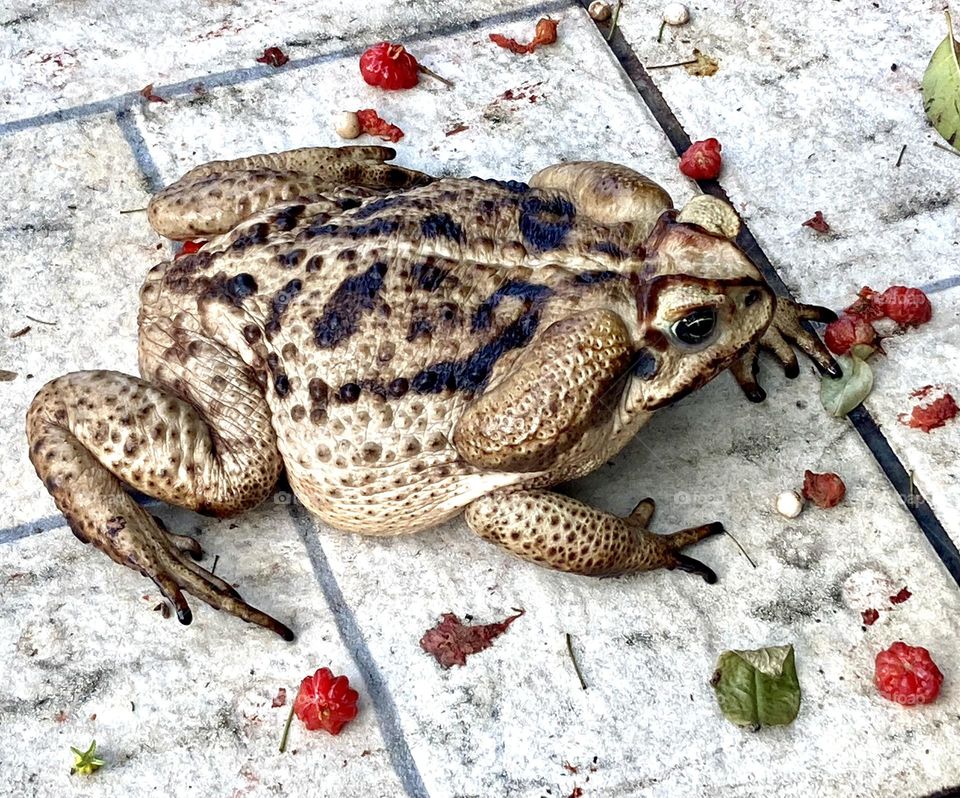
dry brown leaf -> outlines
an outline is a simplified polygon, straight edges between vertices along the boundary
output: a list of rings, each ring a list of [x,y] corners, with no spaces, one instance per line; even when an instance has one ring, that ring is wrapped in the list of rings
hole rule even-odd
[[[719,70],[719,64],[717,60],[706,55],[695,48],[693,51],[694,62],[683,65],[685,69],[691,75],[702,77],[712,76]]]

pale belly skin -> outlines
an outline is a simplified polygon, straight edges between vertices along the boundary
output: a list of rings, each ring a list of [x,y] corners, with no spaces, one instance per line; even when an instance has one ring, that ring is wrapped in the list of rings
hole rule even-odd
[[[768,348],[795,374],[794,343],[834,376],[839,369],[800,319],[828,320],[827,310],[778,300],[730,239],[735,218],[726,206],[688,207],[678,217],[666,192],[627,168],[604,163],[560,164],[524,183],[433,178],[384,163],[393,151],[371,147],[303,150],[201,166],[153,199],[148,216],[158,231],[175,239],[210,238],[201,251],[152,268],[140,292],[140,379],[115,372],[77,372],[54,380],[39,392],[27,416],[31,460],[77,537],[154,580],[186,624],[192,619],[183,591],[292,640],[292,630],[244,602],[232,587],[190,560],[201,552],[195,540],[167,531],[125,492],[126,485],[176,505],[219,516],[236,515],[269,497],[283,469],[299,501],[333,528],[371,535],[397,535],[425,529],[465,511],[465,521],[479,536],[539,565],[581,574],[623,574],[663,567],[694,571],[713,582],[714,572],[680,550],[723,528],[715,523],[660,536],[647,531],[654,504],[648,499],[622,519],[546,489],[590,472],[619,452],[655,411],[729,368],[753,401],[764,397],[754,378],[758,347]]]

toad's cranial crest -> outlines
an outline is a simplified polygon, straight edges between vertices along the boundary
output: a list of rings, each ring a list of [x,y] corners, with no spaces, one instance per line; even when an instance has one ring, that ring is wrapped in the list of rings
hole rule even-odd
[[[154,580],[185,624],[192,618],[183,592],[291,639],[291,629],[244,602],[234,588],[190,559],[201,551],[194,539],[171,532],[133,500],[126,487],[182,507],[222,517],[238,514],[269,497],[283,469],[300,502],[332,527],[373,535],[397,535],[429,527],[462,511],[471,530],[527,561],[582,575],[624,574],[664,567],[716,576],[681,550],[722,529],[718,522],[659,536],[647,530],[654,504],[646,498],[624,519],[547,490],[598,468],[629,441],[650,415],[729,369],[752,401],[765,398],[755,379],[758,350],[769,349],[793,376],[799,370],[791,343],[806,352],[827,374],[839,375],[835,362],[800,320],[829,320],[830,311],[777,298],[734,242],[740,222],[728,204],[700,196],[677,214],[666,191],[625,166],[595,161],[546,167],[528,182],[431,177],[387,163],[395,153],[385,147],[306,148],[199,166],[153,198],[147,214],[156,231],[175,239],[210,237],[200,251],[151,268],[139,295],[139,378],[110,371],[75,372],[53,380],[38,393],[26,418],[31,461],[77,537]]]

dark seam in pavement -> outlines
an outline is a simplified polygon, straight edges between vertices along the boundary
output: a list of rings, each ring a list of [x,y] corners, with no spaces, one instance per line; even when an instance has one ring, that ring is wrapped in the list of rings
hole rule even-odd
[[[315,576],[333,616],[341,637],[363,678],[377,715],[379,726],[392,764],[410,798],[430,798],[403,733],[398,712],[384,677],[380,671],[368,647],[352,609],[345,599],[324,552],[311,516],[295,502],[289,506],[289,513],[308,554]]]
[[[914,486],[912,498],[909,494],[910,480],[906,470],[868,410],[861,405],[849,414],[848,418],[944,565],[956,582],[960,585],[960,552],[925,499]],[[679,156],[690,146],[691,140],[657,87],[643,67],[639,59],[618,29],[607,44]],[[737,243],[760,270],[777,293],[791,299],[792,294],[754,237],[744,221]],[[718,181],[697,181],[702,191],[729,202],[729,198]],[[584,8],[590,4],[586,0],[580,0]],[[816,335],[812,327],[805,322],[807,329]],[[602,35],[604,29],[597,26]]]
[[[138,167],[147,183],[147,187],[152,194],[161,190],[165,184],[151,155],[147,144],[142,134],[129,110],[124,110],[116,112],[115,119],[125,140],[128,144]]]
[[[194,88],[199,82],[207,89],[226,87],[281,75],[285,73],[348,57],[357,57],[366,47],[358,46],[290,61],[281,69],[263,65],[239,68],[154,87],[152,92],[166,99],[194,93]],[[94,116],[111,112],[120,113],[146,101],[138,90],[128,93],[26,118],[0,123],[0,136],[51,124]],[[538,4],[476,20],[463,21],[427,31],[398,36],[396,31],[390,31],[391,40],[402,39],[405,44],[464,33],[483,27],[514,22],[535,15],[545,15],[576,6],[576,0],[556,0],[546,3]],[[377,37],[371,36],[370,41],[378,41]]]

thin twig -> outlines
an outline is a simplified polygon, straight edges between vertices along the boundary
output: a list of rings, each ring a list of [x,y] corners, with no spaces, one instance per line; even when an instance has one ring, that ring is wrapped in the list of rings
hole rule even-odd
[[[32,327],[29,325],[9,335],[9,338],[13,339],[18,338],[26,334],[31,331]]]
[[[665,20],[661,24],[658,34],[657,41],[658,43],[662,43],[662,35],[667,24]]]
[[[897,160],[894,167],[900,167],[907,145],[903,144],[901,149]]]
[[[694,58],[680,62],[650,66],[646,67],[647,71],[670,68],[689,65],[697,63],[698,59]]]
[[[571,634],[566,633],[566,641],[567,649],[575,671],[583,690],[587,690],[587,686],[573,651]]]
[[[430,69],[422,65],[418,65],[419,71],[445,84],[449,88],[454,88],[454,83],[438,74]]]
[[[724,528],[724,533],[732,539],[740,550],[743,555],[745,556],[752,566],[753,568],[757,568],[757,565],[735,537],[728,531]]]
[[[144,208],[128,209],[120,210],[119,213],[122,214],[128,214],[132,213],[143,212],[147,210],[145,206]]]
[[[295,703],[291,703],[290,711],[286,720],[279,747],[279,753],[285,753],[289,731],[291,726]]]
[[[55,321],[48,321],[30,316],[30,315],[25,314],[25,317],[31,321],[38,323],[47,325],[54,326],[58,323]]]
[[[213,564],[210,571],[211,574],[215,574],[215,572],[219,559],[219,554],[217,554],[214,559]]]
[[[613,37],[617,27],[619,15],[623,4],[622,0],[618,0],[612,17],[610,29],[607,36],[607,41],[610,42]]]
[[[938,142],[933,142],[933,146],[957,156],[960,156],[960,152],[955,149],[951,147],[946,146]]]

